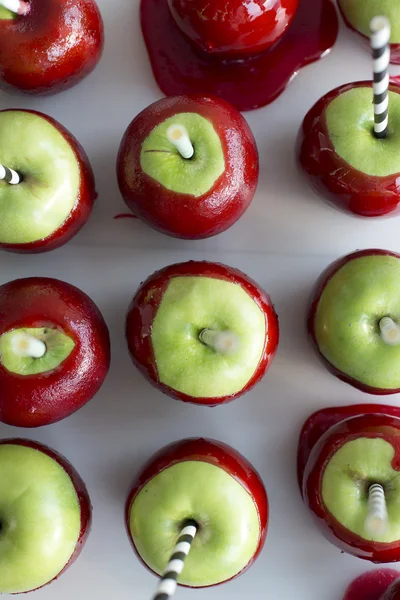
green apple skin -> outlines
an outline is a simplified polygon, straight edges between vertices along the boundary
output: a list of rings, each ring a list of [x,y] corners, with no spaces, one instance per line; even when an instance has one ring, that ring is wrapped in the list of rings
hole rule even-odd
[[[128,533],[135,551],[146,566],[158,575],[163,571],[172,553],[184,523],[189,519],[193,519],[199,527],[179,581],[181,585],[192,587],[206,587],[220,584],[237,576],[250,566],[261,550],[266,536],[268,520],[268,501],[264,487],[258,475],[247,461],[230,447],[215,441],[200,438],[183,440],[172,444],[159,451],[144,467],[134,483],[126,504],[126,519]]]
[[[2,567],[0,574],[0,593],[22,593],[31,591],[46,585],[58,577],[78,557],[89,533],[91,521],[91,505],[85,484],[70,463],[63,457],[51,449],[30,440],[14,439],[0,440],[0,560]]]
[[[398,409],[376,405],[361,413],[363,406],[349,407],[346,412],[340,409],[329,409],[312,416],[307,424],[312,428],[314,424],[312,447],[300,478],[303,496],[324,535],[342,550],[359,557],[378,563],[400,561],[400,421]],[[364,528],[367,511],[369,486],[377,483],[384,487],[388,514],[389,526],[384,534],[372,536]],[[305,442],[309,432],[303,429],[301,441]],[[322,434],[317,440],[319,426]],[[387,414],[373,410],[387,410]],[[329,421],[334,424],[325,428]]]
[[[379,328],[379,321],[385,316],[392,317],[395,322],[400,322],[400,255],[385,250],[371,249],[350,254],[334,262],[321,276],[315,288],[308,317],[308,329],[319,354],[323,359],[328,369],[342,380],[368,393],[380,395],[396,393],[400,391],[400,346],[388,346],[382,339]]]
[[[126,332],[130,352],[134,363],[152,384],[167,394],[179,400],[206,405],[218,405],[234,399],[255,385],[265,373],[276,351],[279,338],[278,320],[269,297],[253,282],[242,273],[230,267],[214,263],[192,261],[169,266],[155,273],[139,288],[128,310]],[[231,331],[239,338],[238,349],[231,355],[222,355],[200,341],[199,334],[204,329]]]
[[[14,169],[22,174],[23,178],[21,184],[13,185],[0,181],[0,248],[27,253],[48,251],[63,245],[79,231],[90,215],[96,195],[93,174],[88,158],[78,142],[61,124],[42,113],[24,110],[0,110],[0,163]]]

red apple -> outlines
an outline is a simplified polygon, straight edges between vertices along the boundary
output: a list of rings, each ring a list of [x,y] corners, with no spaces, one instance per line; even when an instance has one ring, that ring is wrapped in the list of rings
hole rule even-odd
[[[199,527],[196,543],[192,546],[191,555],[195,568],[191,569],[187,558],[180,583],[190,587],[206,587],[219,584],[234,578],[249,568],[261,551],[267,534],[269,512],[267,494],[259,475],[248,461],[232,448],[220,442],[201,438],[191,438],[173,443],[163,448],[153,456],[141,470],[132,485],[126,505],[126,521],[127,531],[134,550],[144,565],[157,575],[159,570],[157,563],[166,561],[176,542],[183,524],[187,518],[196,521]],[[162,547],[166,557],[157,556],[157,550],[160,546],[160,531],[163,539]],[[204,560],[204,556],[213,557],[213,567],[210,575],[210,559]],[[147,495],[150,487],[156,494]],[[172,474],[176,485],[169,479]],[[143,507],[147,514],[142,515]],[[202,489],[198,489],[200,481]]]
[[[373,473],[368,472],[371,468],[367,456],[364,452],[355,453],[346,460],[345,477],[354,482],[355,496],[347,486],[347,499],[354,497],[357,502],[363,502],[370,486],[377,480],[385,488],[388,506],[388,511],[392,510],[390,494],[393,493],[393,484],[386,479],[388,469],[400,471],[400,408],[373,404],[324,409],[313,414],[303,426],[298,447],[298,477],[303,499],[310,509],[319,528],[327,539],[343,551],[377,563],[400,561],[400,539],[386,543],[359,535],[339,521],[330,510],[325,482],[328,466],[336,461],[336,474],[340,472],[341,468],[339,454],[349,444],[373,444],[374,462]],[[377,443],[387,445],[393,454],[390,465],[386,465],[382,459]],[[397,525],[395,513],[391,513],[390,527]],[[359,470],[359,463],[366,460],[365,468]],[[336,485],[340,482],[336,475]],[[347,480],[346,486],[352,485]]]
[[[279,323],[270,298],[257,284],[241,272],[228,266],[216,263],[190,261],[169,266],[155,273],[142,284],[133,299],[128,311],[126,325],[126,334],[132,361],[149,382],[166,394],[181,401],[212,406],[231,401],[253,388],[262,378],[269,367],[277,349],[279,338]],[[200,337],[203,330],[230,332],[237,337],[228,360],[223,350],[206,345]]]
[[[399,581],[400,573],[394,569],[384,568],[380,568],[364,573],[355,579],[348,587],[342,600],[400,600],[399,587],[400,579]]]
[[[38,94],[53,93],[72,87],[89,74],[96,66],[101,56],[104,42],[103,22],[98,8],[94,0],[30,0],[29,9],[26,15],[13,15],[2,9],[0,13],[0,80],[3,86],[16,88],[25,92]]]
[[[175,20],[184,33],[200,47],[203,51],[231,57],[255,54],[264,51],[273,45],[284,33],[292,22],[298,7],[299,0],[275,0],[268,2],[261,0],[215,0],[211,3],[207,0],[168,0],[169,6]]]
[[[223,232],[235,223],[247,209],[256,191],[259,170],[257,149],[254,138],[246,121],[234,107],[219,98],[195,95],[165,98],[153,104],[139,114],[128,127],[120,146],[117,167],[118,180],[121,193],[125,201],[134,214],[159,231],[172,236],[187,239],[201,239]],[[167,138],[166,132],[170,125],[185,125],[194,148],[194,156],[189,159],[183,158]]]
[[[108,329],[100,312],[91,299],[76,287],[55,279],[36,277],[12,281],[0,287],[0,421],[19,427],[37,427],[56,422],[75,412],[90,400],[100,388],[108,372],[110,361],[110,345]]]

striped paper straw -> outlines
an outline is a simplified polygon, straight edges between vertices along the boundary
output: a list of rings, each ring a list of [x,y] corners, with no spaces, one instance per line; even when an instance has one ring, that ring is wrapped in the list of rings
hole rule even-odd
[[[188,520],[182,530],[172,555],[162,575],[153,600],[168,600],[175,593],[177,585],[177,580],[183,569],[185,560],[190,551],[193,540],[198,530],[198,526],[196,522],[191,520]]]
[[[29,3],[22,0],[0,0],[0,6],[2,6],[10,11],[22,16],[28,14],[30,7]]]
[[[385,492],[383,488],[380,484],[374,484],[369,487],[368,508],[368,512],[365,524],[365,530],[370,536],[374,538],[377,536],[384,534],[388,526],[388,519],[385,495]]]
[[[0,164],[0,180],[2,180],[12,185],[19,184],[22,180],[22,176],[16,171],[12,169],[6,167]]]
[[[373,18],[370,25],[371,37],[370,37],[373,59],[373,67],[374,115],[374,134],[376,138],[386,138],[388,131],[388,100],[389,74],[388,70],[390,62],[390,37],[391,33],[390,24],[387,18],[382,16]]]

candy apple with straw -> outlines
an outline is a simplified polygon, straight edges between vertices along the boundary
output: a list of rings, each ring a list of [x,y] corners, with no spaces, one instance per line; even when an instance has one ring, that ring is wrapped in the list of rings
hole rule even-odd
[[[278,318],[268,295],[253,281],[236,269],[216,263],[192,261],[169,266],[155,273],[142,284],[133,299],[128,311],[126,323],[126,333],[130,354],[135,365],[153,385],[168,395],[181,401],[212,406],[228,402],[240,396],[259,382],[269,367],[276,351],[279,338]]]
[[[315,190],[321,193],[335,205],[351,213],[367,217],[381,216],[399,210],[400,192],[400,87],[389,84],[388,68],[390,59],[389,41],[390,37],[390,26],[388,20],[382,17],[375,17],[371,23],[371,40],[374,76],[373,83],[361,82],[343,85],[327,94],[317,102],[305,117],[298,139],[299,163]]]
[[[98,8],[94,0],[31,0],[27,2],[22,0],[0,0],[0,86],[14,88],[25,92],[39,94],[54,93],[72,87],[93,71],[101,56],[104,42],[103,22]]]
[[[150,459],[137,476],[130,491],[126,506],[126,521],[128,533],[135,551],[146,566],[161,578],[154,598],[158,600],[169,598],[174,592],[177,583],[191,587],[208,587],[231,580],[249,568],[261,551],[266,538],[268,522],[268,499],[263,483],[252,465],[232,448],[222,443],[202,438],[192,438],[173,443],[163,448]]]
[[[257,188],[259,167],[257,150],[254,138],[245,120],[237,110],[226,102],[218,98],[196,95],[165,98],[153,104],[140,113],[129,126],[120,145],[117,166],[118,181],[122,196],[133,213],[154,228],[171,236],[188,239],[206,238],[223,232],[236,222],[249,206]]]
[[[314,290],[308,316],[308,329],[317,352],[329,370],[342,380],[367,393],[382,395],[400,393],[400,255],[386,250],[370,249],[349,254],[331,264],[321,275]]]
[[[0,111],[0,248],[21,253],[34,253],[52,250],[64,244],[74,236],[86,222],[90,215],[96,195],[93,173],[88,159],[83,149],[73,135],[59,123],[47,115],[35,111],[11,109]]]
[[[59,421],[76,411],[89,401],[100,388],[108,372],[110,360],[110,345],[108,329],[98,308],[88,296],[72,285],[55,279],[35,277],[16,280],[0,286],[0,421],[19,427],[38,427]]]
[[[400,510],[398,501],[400,489],[400,409],[377,404],[325,409],[314,414],[305,422],[300,437],[298,455],[298,469],[299,481],[304,501],[310,509],[318,526],[326,537],[342,550],[360,558],[379,563],[400,561]]]

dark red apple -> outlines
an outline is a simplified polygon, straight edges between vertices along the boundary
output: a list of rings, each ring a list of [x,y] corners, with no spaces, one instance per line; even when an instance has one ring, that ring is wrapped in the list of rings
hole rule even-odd
[[[110,361],[110,343],[108,330],[100,311],[89,297],[77,288],[69,284],[55,279],[38,277],[15,280],[0,286],[0,421],[19,427],[37,427],[56,422],[70,415],[89,401],[100,388],[108,372]]]
[[[270,298],[257,284],[240,271],[218,263],[192,261],[169,266],[155,273],[142,284],[133,299],[127,313],[126,334],[132,361],[149,382],[166,394],[181,401],[212,406],[231,401],[253,388],[262,378],[269,367],[277,349],[279,338],[279,328],[278,319]]]
[[[394,569],[384,568],[379,568],[367,572],[356,578],[348,587],[345,593],[343,600],[400,600],[399,588],[400,580],[399,581],[400,573]]]
[[[397,134],[397,112],[400,112],[400,87],[391,83],[389,91],[392,118],[389,117],[390,134],[386,140],[377,140],[373,134],[373,94],[370,80],[340,86],[323,96],[311,109],[306,116],[299,134],[297,152],[301,168],[305,173],[314,189],[328,199],[334,205],[356,215],[371,217],[381,216],[398,210],[400,199],[400,165],[399,154],[393,151],[393,141]]]
[[[179,27],[202,50],[208,53],[231,57],[255,54],[267,49],[280,39],[292,22],[298,7],[299,0],[273,0],[269,2],[262,0],[215,0],[211,3],[207,0],[168,0],[169,7]]]
[[[328,540],[345,552],[378,563],[400,561],[400,541],[397,537],[397,529],[400,522],[395,505],[397,501],[397,487],[395,483],[400,466],[400,408],[373,404],[324,409],[313,414],[306,422],[301,432],[298,449],[298,477],[303,499],[310,509],[319,528]],[[376,482],[384,488],[390,520],[388,529],[385,534],[374,536],[364,530],[364,517],[366,513],[369,489]]]
[[[41,94],[58,92],[71,87],[79,82],[93,70],[101,57],[104,41],[103,22],[98,8],[94,0],[30,0],[27,15],[16,15],[0,7],[0,81],[4,87],[11,87],[30,93]]]
[[[117,165],[118,182],[122,196],[133,213],[154,228],[171,236],[187,239],[201,239],[223,232],[235,223],[247,209],[256,191],[259,169],[257,147],[247,122],[233,106],[218,98],[195,95],[165,98],[153,104],[139,114],[128,127],[120,146]],[[184,158],[168,139],[168,131],[171,126],[185,126],[195,153],[190,159]]]
[[[249,568],[261,551],[266,539],[269,515],[267,494],[259,475],[248,461],[232,448],[220,442],[201,438],[190,438],[170,444],[154,455],[138,474],[129,493],[126,508],[126,527],[133,547],[139,558],[152,572],[159,574],[165,567],[185,521],[194,520],[198,526],[197,537],[187,558],[179,584],[191,587],[206,587],[219,584],[234,578]]]

